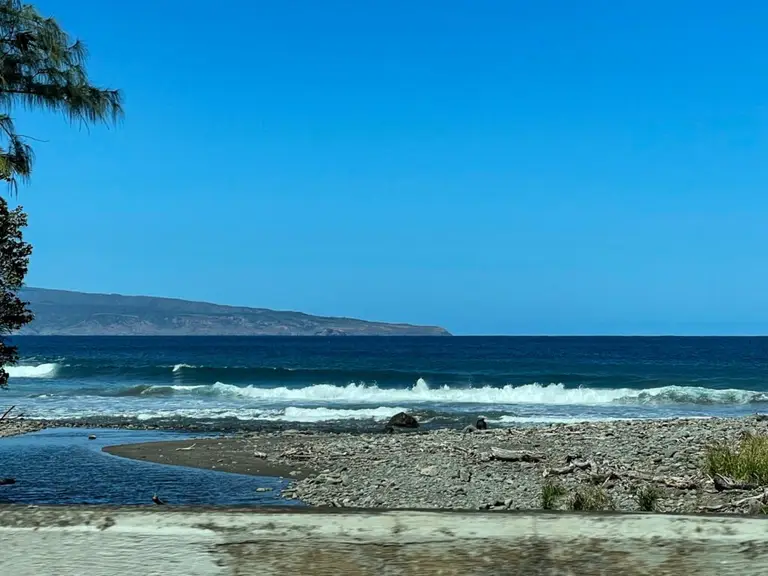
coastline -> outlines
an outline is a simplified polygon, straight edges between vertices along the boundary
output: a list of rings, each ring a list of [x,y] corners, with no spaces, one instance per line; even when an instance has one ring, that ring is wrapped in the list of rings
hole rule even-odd
[[[4,420],[0,421],[0,438],[10,437],[42,430],[49,426],[45,421],[37,420],[32,420],[13,418],[7,418]]]
[[[621,511],[640,511],[637,491],[651,486],[659,498],[653,508],[660,512],[691,513],[712,511],[727,512],[749,512],[748,504],[740,501],[759,493],[754,490],[717,490],[703,469],[705,449],[715,442],[736,443],[745,432],[768,434],[768,422],[752,417],[728,419],[642,420],[591,422],[494,429],[470,433],[448,429],[392,434],[287,430],[244,434],[236,437],[129,445],[104,448],[111,454],[140,460],[246,474],[279,476],[292,481],[281,496],[315,506],[370,508],[431,508],[533,510],[542,508],[542,487],[553,482],[564,492],[552,508],[566,510],[578,492],[599,490],[607,499],[606,508]]]

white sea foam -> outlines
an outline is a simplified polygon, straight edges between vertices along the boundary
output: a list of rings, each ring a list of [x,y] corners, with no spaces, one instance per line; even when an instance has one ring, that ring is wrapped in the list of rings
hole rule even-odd
[[[142,421],[158,418],[225,419],[278,421],[310,423],[350,420],[366,420],[385,421],[398,412],[405,411],[405,408],[391,407],[386,407],[355,409],[337,409],[321,407],[311,408],[287,407],[283,409],[246,409],[228,408],[224,409],[200,408],[163,409],[146,411],[136,414],[119,414],[128,417],[133,416]]]
[[[189,392],[197,390],[209,389],[210,387],[206,385],[163,385],[159,386],[151,386],[140,393],[143,395],[149,395],[170,390],[177,392]]]
[[[43,363],[45,364],[33,365],[28,365],[6,366],[5,368],[11,378],[50,378],[55,376],[58,369],[59,365],[55,363]]]
[[[337,409],[321,407],[313,408],[309,408],[287,407],[282,414],[276,415],[268,419],[281,420],[295,422],[319,422],[345,420],[369,420],[384,421],[390,419],[395,413],[406,411],[406,408],[392,407],[384,407],[361,409]]]
[[[402,403],[415,404],[435,403],[440,404],[488,404],[499,405],[522,404],[571,405],[589,406],[620,403],[631,404],[745,404],[757,402],[768,402],[768,395],[760,392],[734,389],[720,390],[696,387],[671,386],[639,390],[623,388],[612,389],[576,388],[567,388],[562,384],[543,385],[536,383],[518,386],[463,388],[453,388],[446,386],[431,388],[422,378],[413,387],[405,389],[383,389],[375,385],[357,384],[353,383],[345,386],[321,384],[300,388],[275,387],[267,388],[250,386],[240,387],[217,382],[211,390],[218,394],[269,403],[286,402],[323,402],[365,404],[375,403],[382,404]]]
[[[172,371],[174,373],[182,371],[185,368],[195,368],[195,366],[187,364],[177,364],[173,366]]]

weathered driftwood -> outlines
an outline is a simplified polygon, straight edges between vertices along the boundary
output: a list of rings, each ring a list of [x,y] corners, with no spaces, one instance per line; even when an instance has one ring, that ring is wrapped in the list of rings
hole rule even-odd
[[[491,456],[493,459],[510,462],[539,462],[545,459],[543,455],[523,450],[516,451],[504,449],[496,447],[491,447]]]
[[[571,460],[570,463],[563,467],[555,468],[546,468],[543,473],[543,477],[547,477],[551,475],[563,475],[571,473],[577,470],[585,470],[593,467],[593,463],[590,461],[582,462],[584,461]]]
[[[191,451],[196,445],[197,447],[197,443],[193,443],[192,445],[186,447],[182,447],[176,448],[176,451]]]
[[[595,473],[590,476],[590,481],[594,484],[606,484],[612,480],[617,481],[625,480],[636,481],[659,484],[672,488],[680,490],[692,490],[700,488],[700,484],[697,480],[684,477],[664,476],[655,476],[629,471],[620,472],[614,471],[607,471],[605,472]]]
[[[729,478],[719,474],[715,474],[712,479],[713,479],[714,486],[717,491],[738,490],[754,490],[760,486],[756,483],[742,483],[736,482]]]
[[[758,505],[758,509],[756,512],[760,511],[759,508],[764,506],[768,506],[768,488],[762,492],[760,494],[748,497],[732,502],[725,503],[717,505],[705,505],[698,508],[702,511],[714,512],[738,508],[748,505]]]
[[[416,575],[465,576],[503,574],[534,576],[577,574],[583,576],[618,574],[625,576],[677,575],[718,576],[763,576],[768,573],[768,519],[751,517],[542,513],[288,510],[224,510],[182,509],[158,506],[154,508],[40,507],[0,507],[1,574],[17,576],[112,576],[130,574],[174,576],[236,576],[310,574],[319,576]]]

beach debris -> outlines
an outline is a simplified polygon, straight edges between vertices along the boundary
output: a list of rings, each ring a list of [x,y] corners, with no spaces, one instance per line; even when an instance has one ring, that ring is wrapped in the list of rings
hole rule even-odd
[[[464,433],[472,433],[477,431],[477,428],[473,425],[468,425],[461,431]]]
[[[726,510],[726,509],[737,508],[747,505],[751,510],[756,511],[762,510],[764,506],[768,505],[768,489],[765,489],[764,491],[757,495],[741,499],[734,502],[729,502],[717,505],[706,505],[698,507],[700,511],[715,512]]]
[[[7,485],[12,485],[16,483],[16,479],[14,478],[9,477],[5,478],[0,478],[0,486]]]
[[[475,427],[477,430],[486,430],[488,429],[488,425],[487,420],[485,416],[479,416],[476,422]]]
[[[3,421],[8,415],[15,407],[15,405],[13,405],[5,411],[0,417],[0,421]]]
[[[167,504],[156,495],[158,494],[154,494],[152,497],[152,501],[156,504],[159,505],[163,505]]]
[[[496,447],[491,447],[491,458],[497,460],[512,462],[539,462],[545,459],[543,455],[524,450],[515,451]]]
[[[719,474],[715,474],[712,478],[716,491],[737,490],[753,490],[759,487],[759,485],[754,483],[741,483]]]
[[[186,447],[182,447],[176,448],[176,451],[190,451],[198,444],[194,443],[191,445]]]
[[[327,474],[321,474],[315,477],[315,482],[319,483],[336,484],[342,484],[342,478],[339,476],[335,476]]]
[[[593,463],[590,461],[585,461],[571,460],[566,466],[558,468],[546,468],[543,473],[543,477],[546,478],[551,475],[562,475],[571,473],[577,470],[584,470],[593,468]]]
[[[419,471],[422,476],[426,476],[431,477],[437,476],[440,472],[438,467],[436,466],[430,466],[423,468]]]
[[[264,452],[255,451],[253,455],[254,455],[255,458],[263,459],[267,459],[267,454]]]
[[[590,476],[590,481],[594,484],[600,484],[605,488],[611,481],[624,480],[631,480],[664,485],[670,488],[681,490],[695,490],[701,488],[700,483],[694,479],[685,477],[667,476],[655,476],[629,471],[619,473],[615,471],[606,471],[608,472],[595,473]]]
[[[283,452],[280,456],[280,458],[285,458],[302,460],[306,460],[312,458],[312,454],[304,451],[298,448],[292,448]]]
[[[88,436],[88,440],[94,440],[98,437],[94,434],[89,434]]]

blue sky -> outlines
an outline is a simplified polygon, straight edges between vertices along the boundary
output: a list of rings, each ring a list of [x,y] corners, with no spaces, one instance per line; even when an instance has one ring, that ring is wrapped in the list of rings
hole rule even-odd
[[[506,334],[767,333],[768,322],[768,2],[431,0],[247,2],[43,0],[36,5],[89,45],[91,76],[99,84],[124,89],[127,119],[118,129],[76,130],[50,114],[18,113],[18,130],[40,139],[32,182],[18,196],[30,215],[29,237],[35,248],[28,284],[42,287],[166,296],[394,321],[440,324],[457,333]]]

